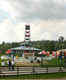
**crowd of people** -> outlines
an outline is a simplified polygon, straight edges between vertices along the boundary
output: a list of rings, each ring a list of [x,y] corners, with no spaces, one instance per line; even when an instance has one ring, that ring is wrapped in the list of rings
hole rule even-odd
[[[7,63],[8,69],[14,71],[14,67],[15,63],[14,60],[8,59]],[[6,66],[6,64],[4,60],[2,61],[1,62],[1,66],[4,66],[2,67]]]

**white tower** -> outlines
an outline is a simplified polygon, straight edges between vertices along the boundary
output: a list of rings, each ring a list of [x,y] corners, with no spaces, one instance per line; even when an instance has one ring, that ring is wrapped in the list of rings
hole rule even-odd
[[[30,25],[25,25],[25,43],[29,43],[31,41],[30,36]]]

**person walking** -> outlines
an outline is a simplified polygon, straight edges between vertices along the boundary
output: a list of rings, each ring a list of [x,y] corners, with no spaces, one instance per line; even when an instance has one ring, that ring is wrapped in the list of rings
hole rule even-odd
[[[14,71],[14,60],[11,61],[12,67],[12,71]]]
[[[12,67],[11,60],[9,58],[8,63],[9,70],[11,70],[11,65]]]

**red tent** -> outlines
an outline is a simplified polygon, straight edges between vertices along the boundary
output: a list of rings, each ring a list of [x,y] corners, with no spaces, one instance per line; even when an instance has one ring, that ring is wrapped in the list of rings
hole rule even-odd
[[[11,52],[11,50],[9,48],[6,52],[6,54],[10,54]]]
[[[42,54],[46,55],[47,54],[46,51],[45,52],[43,49]]]

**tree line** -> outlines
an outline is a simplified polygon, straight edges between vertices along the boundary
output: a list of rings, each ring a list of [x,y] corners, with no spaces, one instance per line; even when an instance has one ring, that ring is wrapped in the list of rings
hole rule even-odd
[[[64,42],[62,44],[61,42],[52,40],[53,41],[47,40],[42,40],[40,41],[33,41],[31,42],[32,46],[33,47],[38,48],[42,50],[49,51],[53,51],[58,50],[64,48],[62,49],[66,49],[66,40],[62,41]],[[5,52],[6,51],[11,48],[13,48],[21,46],[22,45],[20,44],[24,42],[15,42],[10,43],[2,42],[0,45],[0,53],[4,54]]]

